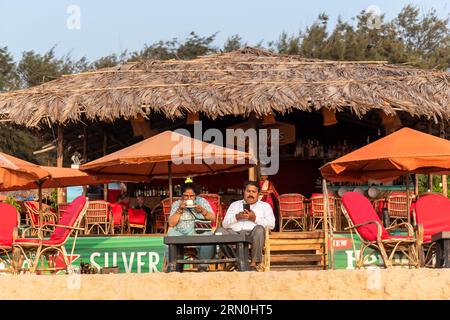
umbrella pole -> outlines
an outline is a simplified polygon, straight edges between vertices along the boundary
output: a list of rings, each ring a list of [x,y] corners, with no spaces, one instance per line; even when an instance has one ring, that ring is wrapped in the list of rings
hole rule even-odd
[[[42,182],[39,182],[38,185],[38,206],[39,220],[39,224],[42,225],[42,192]]]
[[[173,201],[172,184],[172,163],[170,160],[168,163],[168,170],[169,188],[169,192],[170,204],[171,206]]]
[[[322,179],[322,190],[324,205],[324,219],[323,226],[324,224],[325,243],[325,265],[328,270],[329,264],[331,264],[331,269],[334,269],[334,258],[333,235],[333,230],[331,221],[331,217],[329,215],[329,202],[327,184],[326,179]],[[330,262],[328,259],[328,245],[330,242]]]
[[[407,211],[408,223],[411,223],[410,218],[410,196],[409,189],[410,179],[409,174],[406,174],[406,187],[407,205]]]

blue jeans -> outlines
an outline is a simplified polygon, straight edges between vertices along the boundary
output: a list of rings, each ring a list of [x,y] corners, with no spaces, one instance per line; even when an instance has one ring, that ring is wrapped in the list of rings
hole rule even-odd
[[[196,247],[197,253],[200,259],[209,259],[213,258],[215,251],[215,246],[205,245],[201,245],[203,246],[198,246]],[[167,233],[167,236],[185,236],[187,235],[180,232],[174,228],[170,228]],[[201,234],[188,234],[191,235],[201,236],[204,235],[214,235],[214,233],[210,232],[205,232]],[[168,247],[169,246],[165,245],[165,252],[166,260],[168,260]],[[199,266],[203,267],[207,267],[209,265],[202,264]]]

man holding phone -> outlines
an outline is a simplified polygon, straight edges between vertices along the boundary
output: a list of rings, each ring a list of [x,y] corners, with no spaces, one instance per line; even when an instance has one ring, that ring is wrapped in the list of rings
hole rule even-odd
[[[246,181],[243,186],[243,191],[244,199],[232,203],[229,207],[222,223],[223,227],[216,230],[216,234],[239,234],[243,233],[251,235],[252,241],[252,258],[250,266],[251,270],[258,270],[258,266],[262,261],[262,252],[265,240],[265,226],[272,230],[275,225],[275,219],[272,208],[269,204],[258,199],[260,189],[259,184],[255,181]],[[232,249],[229,245],[225,245],[220,248],[227,257],[235,257]]]

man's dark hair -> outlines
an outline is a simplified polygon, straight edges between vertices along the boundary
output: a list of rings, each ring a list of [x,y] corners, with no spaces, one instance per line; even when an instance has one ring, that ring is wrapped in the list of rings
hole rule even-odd
[[[181,187],[181,193],[183,194],[186,190],[190,189],[194,191],[195,195],[198,195],[199,193],[199,188],[195,183],[189,182],[188,183],[184,183]]]
[[[243,189],[245,192],[246,187],[249,185],[255,186],[258,190],[258,192],[260,191],[260,187],[258,182],[257,181],[253,181],[249,180],[250,181],[245,181],[243,185]]]

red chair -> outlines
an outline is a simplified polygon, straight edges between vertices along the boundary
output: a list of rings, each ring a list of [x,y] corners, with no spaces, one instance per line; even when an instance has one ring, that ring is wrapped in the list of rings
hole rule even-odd
[[[209,203],[215,215],[215,219],[216,220],[212,221],[212,226],[213,228],[217,228],[221,226],[221,223],[223,219],[221,200],[220,195],[216,194],[200,194],[199,196],[207,200]]]
[[[12,260],[10,255],[13,249],[12,245],[17,235],[18,228],[20,220],[20,215],[14,206],[7,203],[0,202],[1,221],[0,226],[0,253],[1,251],[0,260],[4,265],[9,267],[0,271],[5,272],[14,272],[14,268],[11,262]],[[1,257],[6,255],[7,259],[1,258]]]
[[[147,216],[145,211],[141,209],[134,209],[130,208],[129,210],[128,208],[128,220],[130,229],[133,234],[133,229],[131,228],[135,228],[142,229],[142,233],[145,234],[146,226],[146,222]]]
[[[65,270],[67,273],[70,264],[66,250],[64,246],[70,235],[74,233],[74,237],[71,252],[72,257],[79,231],[85,230],[80,227],[81,222],[85,215],[88,207],[88,200],[83,196],[79,196],[71,202],[64,215],[57,225],[43,225],[37,228],[38,238],[24,238],[16,239],[13,243],[13,255],[14,263],[16,267],[16,271],[21,271],[24,259],[28,261],[29,270],[32,274],[37,271],[52,271]],[[60,256],[64,261],[64,265],[60,267],[55,266],[56,262]],[[44,238],[43,231],[51,232],[50,239]],[[49,267],[45,267],[44,258],[45,258]],[[41,259],[41,268],[38,270],[38,264]]]
[[[303,195],[296,193],[290,193],[288,194],[283,194],[279,196],[280,227],[280,231],[306,231],[307,225],[307,218],[305,202],[304,203],[305,198]]]
[[[364,253],[367,248],[371,248],[380,252],[384,263],[384,266],[388,268],[394,265],[393,260],[394,254],[399,252],[403,253],[409,262],[409,266],[419,267],[418,247],[419,242],[415,236],[412,225],[408,223],[402,223],[385,229],[375,210],[369,200],[362,195],[356,192],[347,192],[342,198],[342,212],[348,221],[349,227],[345,229],[352,231],[351,232],[353,238],[353,231],[355,231],[361,241],[361,245],[359,258],[357,262],[357,269],[363,266],[365,259]],[[405,226],[408,230],[408,235],[392,235],[387,232],[401,226]]]
[[[450,200],[444,196],[439,194],[432,194],[428,195],[422,196],[415,203],[414,215],[418,228],[418,238],[420,242],[420,252],[421,264],[427,266],[432,266],[436,251],[435,244],[431,240],[432,235],[444,231],[450,231]]]
[[[62,218],[62,217],[67,209],[69,205],[68,203],[60,203],[58,206],[58,213],[57,211],[58,221]]]
[[[113,223],[112,234],[114,234],[116,229],[120,230],[120,233],[123,234],[124,228],[124,224],[123,209],[122,205],[118,203],[113,203],[115,204],[110,204],[110,207],[113,218]]]

